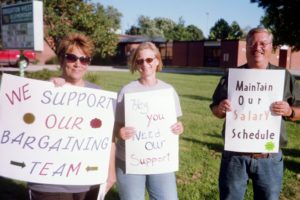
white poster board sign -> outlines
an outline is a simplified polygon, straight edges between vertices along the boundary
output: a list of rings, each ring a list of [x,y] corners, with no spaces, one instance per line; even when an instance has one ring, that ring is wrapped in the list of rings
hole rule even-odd
[[[76,185],[92,185],[105,182],[107,178],[114,120],[114,111],[116,99],[116,93],[95,89],[66,85],[62,87],[55,87],[53,83],[49,82],[30,79],[11,75],[3,74],[2,79],[0,97],[0,175],[6,177],[31,182],[51,184]]]
[[[174,91],[171,89],[165,89],[146,92],[130,93],[125,94],[125,122],[127,127],[134,127],[136,130],[136,135],[131,139],[126,140],[125,144],[126,164],[126,173],[131,174],[154,174],[178,171],[178,135],[172,134],[170,126],[177,122],[177,115],[175,110]]]
[[[283,92],[285,71],[283,70],[244,69],[229,69],[228,98],[232,106],[232,111],[226,113],[225,145],[225,150],[239,152],[278,152],[279,148],[279,141],[281,121],[281,116],[276,116],[271,113],[270,107],[273,102],[282,100],[283,96]]]
[[[31,49],[37,51],[42,51],[44,46],[43,21],[43,1],[33,1],[31,2],[19,3],[11,5],[3,6],[2,5],[1,20],[2,44],[4,49]]]

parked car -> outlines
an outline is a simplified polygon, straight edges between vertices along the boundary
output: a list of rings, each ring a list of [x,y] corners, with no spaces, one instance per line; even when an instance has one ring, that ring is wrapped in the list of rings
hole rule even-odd
[[[18,67],[18,65],[17,64],[21,54],[20,50],[0,50],[0,66],[5,66]],[[25,50],[24,49],[23,54],[27,63],[27,65],[36,61],[36,55],[35,51],[29,50]]]

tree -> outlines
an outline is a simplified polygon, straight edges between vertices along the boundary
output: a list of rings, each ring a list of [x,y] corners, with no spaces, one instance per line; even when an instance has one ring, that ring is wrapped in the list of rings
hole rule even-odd
[[[241,39],[243,36],[243,32],[239,25],[236,21],[233,21],[230,26],[224,19],[219,19],[215,24],[210,30],[209,40],[210,39],[216,40],[235,39]]]
[[[125,31],[126,34],[133,35],[142,35],[140,28],[136,26],[131,26],[130,29]]]
[[[167,40],[177,40],[181,41],[186,40],[200,40],[204,38],[203,33],[200,29],[193,25],[188,25],[190,26],[185,27],[185,23],[182,17],[180,18],[178,23],[175,22],[170,19],[166,18],[154,18],[153,20],[148,17],[144,16],[140,16],[138,19],[138,26],[131,26],[131,28],[125,32],[128,34],[137,35],[145,35],[151,37],[161,37]]]
[[[55,52],[60,41],[65,35],[71,32],[81,32],[91,37],[95,44],[96,49],[95,53],[103,58],[107,56],[114,55],[118,41],[118,37],[114,32],[120,28],[120,17],[122,16],[114,7],[109,7],[106,9],[100,4],[93,4],[88,1],[76,0],[62,0],[58,1],[48,0],[44,0],[44,10],[45,40],[54,51]]]
[[[180,17],[178,22],[174,28],[173,32],[173,36],[172,40],[176,40],[181,41],[187,40],[187,34],[185,28],[185,22],[183,18],[181,17]]]
[[[150,37],[162,37],[164,36],[163,31],[156,27],[156,25],[155,21],[146,16],[143,16],[143,15],[138,18],[138,24],[140,28],[141,33],[142,35],[146,35]]]
[[[189,40],[200,40],[204,39],[204,36],[202,30],[201,30],[197,27],[193,25],[188,25],[186,28],[186,33],[187,31]]]
[[[227,39],[241,39],[243,35],[243,32],[239,25],[236,21],[233,21],[231,25],[229,35]]]
[[[242,29],[243,34],[242,38],[245,39],[246,39],[246,37],[248,33],[252,28],[251,26],[247,26]]]
[[[274,36],[274,46],[286,44],[293,47],[293,50],[300,50],[300,14],[299,10],[300,0],[288,1],[278,0],[274,1],[270,0],[251,0],[252,3],[258,3],[258,6],[263,8],[265,11],[265,15],[262,19],[261,22],[266,28],[270,29]]]
[[[167,40],[172,40],[174,35],[174,29],[176,25],[176,24],[173,20],[166,18],[162,18],[158,17],[160,18],[154,18],[155,24],[157,28],[163,31],[164,38]]]
[[[218,40],[218,39],[222,40],[223,39],[227,39],[230,33],[231,29],[231,28],[227,22],[223,19],[221,17],[210,30],[209,39]]]

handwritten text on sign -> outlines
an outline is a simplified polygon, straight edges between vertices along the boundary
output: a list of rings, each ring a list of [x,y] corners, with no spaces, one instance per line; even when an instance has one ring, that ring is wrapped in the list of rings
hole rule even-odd
[[[178,170],[178,137],[172,133],[170,128],[177,120],[175,109],[174,92],[172,88],[168,89],[164,89],[146,92],[130,93],[125,94],[125,116],[126,126],[130,126],[136,128],[136,134],[132,139],[126,140],[126,173],[133,174],[153,174],[170,172]]]
[[[116,93],[106,91],[67,85],[62,87],[54,87],[53,83],[35,80],[4,74],[2,80],[0,98],[0,175],[10,178],[33,182],[52,184],[89,185],[98,184],[106,181],[108,169],[112,132],[114,121],[114,108],[116,97]]]
[[[229,69],[228,98],[231,103],[233,110],[226,113],[225,150],[241,152],[278,152],[279,146],[280,127],[281,121],[281,116],[276,116],[271,113],[270,107],[273,102],[282,100],[283,92],[285,70],[245,69]]]

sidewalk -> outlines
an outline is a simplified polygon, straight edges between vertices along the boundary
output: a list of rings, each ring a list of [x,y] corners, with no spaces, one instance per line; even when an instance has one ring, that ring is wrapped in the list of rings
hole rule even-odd
[[[211,75],[223,75],[225,71],[224,69],[208,68],[164,68],[163,67],[162,72],[167,73],[171,73],[188,74],[194,74]]]
[[[40,71],[44,69],[46,69],[50,71],[55,71],[59,70],[60,66],[58,65],[30,65],[24,70],[27,71],[33,72],[36,71]],[[93,66],[89,66],[89,71],[128,71],[128,69],[120,67],[106,66],[95,66],[91,65]],[[13,67],[0,67],[0,71],[6,72],[4,71],[11,72],[15,72],[19,71],[19,68]]]

